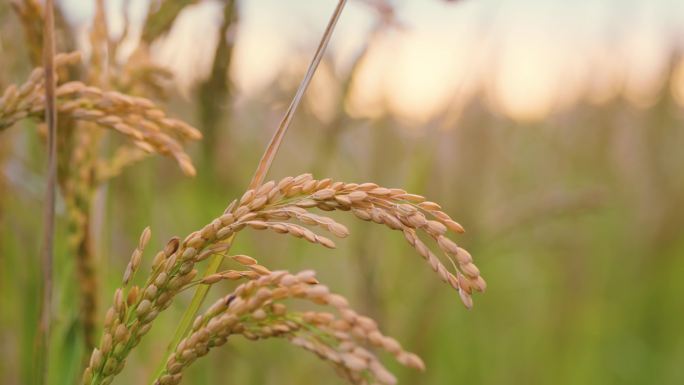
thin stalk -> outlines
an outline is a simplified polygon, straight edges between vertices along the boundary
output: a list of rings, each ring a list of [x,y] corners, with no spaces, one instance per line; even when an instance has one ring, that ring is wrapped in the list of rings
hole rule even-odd
[[[52,303],[53,270],[55,217],[55,207],[57,176],[56,145],[57,121],[55,91],[56,85],[54,62],[55,49],[54,32],[54,7],[53,0],[46,0],[45,5],[43,55],[45,78],[45,94],[46,102],[45,115],[48,131],[48,162],[46,196],[44,210],[44,225],[42,259],[41,263],[43,286],[43,297],[38,334],[37,361],[38,366],[37,374],[38,384],[47,384],[47,379]]]
[[[79,316],[81,321],[85,351],[91,351],[95,346],[96,342],[98,298],[98,289],[99,285],[96,266],[94,245],[96,244],[96,238],[92,230],[97,214],[94,210],[93,199],[98,186],[92,175],[97,156],[97,151],[102,138],[102,132],[96,129],[92,129],[91,124],[82,124],[77,131],[77,146],[82,146],[87,149],[71,159],[73,177],[81,187],[72,190],[69,199],[74,210],[70,219],[76,221],[72,224],[74,231],[70,235],[76,240],[71,251],[75,254],[79,294]],[[108,71],[108,57],[114,54],[108,51],[108,28],[104,0],[95,0],[95,9],[94,22],[90,35],[90,40],[92,51],[88,76],[90,83],[105,88],[109,88]]]
[[[256,171],[248,188],[253,189],[261,185],[270,168],[284,136],[301,101],[303,96],[311,81],[327,47],[335,27],[343,9],[346,4],[346,0],[340,0],[330,20],[313,58],[305,75],[301,82],[299,87],[278,128],[275,132],[268,146],[259,163]]]
[[[254,175],[249,185],[249,189],[254,189],[261,185],[268,172],[297,109],[321,61],[337,23],[346,4],[347,0],[340,0],[328,24],[305,75],[300,84],[294,97],[269,143],[258,165]],[[187,333],[208,292],[208,285],[199,285],[194,294],[190,304],[184,313],[165,354],[164,358],[169,356]],[[229,252],[228,248],[225,252],[216,255],[211,259],[203,277],[208,276],[217,272],[225,255]],[[165,360],[155,373],[155,378],[164,370]],[[232,235],[226,242],[231,245],[236,235]]]

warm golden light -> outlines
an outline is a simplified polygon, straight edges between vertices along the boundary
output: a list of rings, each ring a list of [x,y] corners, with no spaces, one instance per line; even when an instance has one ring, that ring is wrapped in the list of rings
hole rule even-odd
[[[678,102],[680,106],[684,107],[684,59],[679,61],[679,62],[674,71],[671,85],[674,98]]]
[[[499,60],[492,89],[488,90],[495,106],[505,114],[519,120],[540,120],[552,110],[561,85],[555,73],[557,65],[549,54],[552,49],[544,39],[530,35],[527,39],[523,39],[506,44]]]
[[[351,95],[344,103],[351,116],[372,118],[388,113],[415,123],[426,122],[448,109],[451,116],[481,88],[494,111],[517,120],[534,121],[573,106],[582,96],[592,103],[601,104],[622,96],[639,108],[652,106],[662,85],[669,50],[668,39],[663,38],[665,28],[654,21],[658,19],[655,6],[646,6],[630,29],[615,41],[602,37],[600,6],[588,7],[591,18],[579,19],[580,11],[561,17],[563,6],[558,4],[531,12],[504,8],[509,14],[487,28],[473,27],[473,16],[481,17],[493,5],[485,3],[461,7],[427,6],[423,8],[410,4],[405,7],[416,14],[399,15],[405,22],[405,28],[388,32],[374,44],[356,76]],[[278,2],[263,1],[244,6],[236,38],[231,77],[242,98],[258,97],[283,72],[302,62],[298,57],[305,54],[310,47],[301,45],[319,25],[307,25],[305,19],[314,17],[324,6],[283,8]],[[208,73],[213,58],[204,52],[213,52],[221,19],[219,2],[204,1],[190,7],[180,15],[169,35],[154,48],[155,59],[175,72],[177,88],[186,93]],[[346,22],[354,27],[344,27],[335,37],[330,56],[335,66],[348,60],[366,39],[364,30],[373,22],[372,11],[364,7],[351,9]],[[309,102],[313,111],[324,120],[329,119],[332,102],[338,95],[325,95],[325,84],[331,85],[330,79],[317,79],[314,84],[316,100]],[[568,34],[550,27],[553,23],[537,24],[530,22],[541,16],[569,20],[578,33]],[[304,18],[300,23],[274,15],[284,9],[293,12],[292,17]],[[121,25],[121,16],[111,19],[114,31]],[[296,25],[284,33],[277,28]],[[438,12],[432,18],[419,12]],[[87,50],[87,37],[80,42]],[[462,18],[448,19],[451,13]],[[674,91],[680,101],[682,91]]]

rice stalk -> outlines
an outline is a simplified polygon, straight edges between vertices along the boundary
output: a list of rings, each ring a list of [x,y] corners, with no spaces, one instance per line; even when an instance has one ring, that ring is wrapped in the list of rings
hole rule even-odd
[[[198,113],[203,133],[206,139],[203,143],[203,154],[207,165],[214,161],[218,135],[219,130],[227,120],[225,107],[231,94],[231,86],[228,73],[232,60],[235,37],[234,32],[238,20],[237,4],[236,0],[228,0],[223,7],[223,20],[218,32],[219,40],[214,54],[214,58],[209,77],[199,85],[197,94],[199,103],[198,108]]]
[[[177,17],[186,6],[196,3],[196,0],[163,0],[161,1],[151,1],[143,32],[141,38],[144,43],[148,45],[169,31]]]
[[[44,93],[45,105],[45,118],[48,129],[48,144],[47,148],[48,156],[48,165],[44,206],[43,239],[41,265],[43,292],[38,333],[37,360],[38,364],[37,379],[37,384],[46,384],[48,370],[53,301],[53,271],[55,220],[55,210],[57,183],[57,118],[55,90],[56,86],[55,65],[54,61],[55,51],[54,26],[54,5],[53,0],[46,0],[45,9],[43,43],[43,59],[45,71],[45,88]]]
[[[124,284],[115,294],[113,306],[109,309],[105,318],[105,333],[84,375],[83,383],[93,385],[108,383],[123,369],[130,351],[138,345],[160,313],[169,307],[176,296],[183,291],[198,285],[205,288],[224,279],[258,279],[273,273],[250,258],[234,256],[233,261],[247,267],[247,271],[231,270],[209,274],[197,280],[197,264],[218,255],[224,256],[234,236],[242,230],[265,230],[287,235],[329,248],[336,247],[332,240],[313,231],[311,227],[321,229],[338,238],[345,238],[349,233],[345,226],[328,217],[312,212],[315,208],[324,211],[341,210],[365,221],[371,221],[402,232],[408,243],[436,274],[438,278],[458,291],[460,299],[467,308],[472,307],[472,293],[485,290],[486,284],[469,253],[448,237],[448,233],[463,233],[463,227],[442,211],[438,204],[400,189],[383,188],[373,183],[350,183],[336,182],[329,179],[315,180],[309,173],[265,183],[258,188],[246,191],[240,199],[232,202],[221,215],[202,228],[189,234],[183,239],[173,237],[154,258],[151,271],[142,286],[129,287],[129,277],[136,271],[138,256],[149,238],[149,231],[145,231],[124,276]],[[452,261],[454,269],[447,268],[442,259]],[[432,248],[421,237],[432,239]],[[438,258],[435,248],[444,255]],[[180,345],[176,344],[173,351],[180,349]]]

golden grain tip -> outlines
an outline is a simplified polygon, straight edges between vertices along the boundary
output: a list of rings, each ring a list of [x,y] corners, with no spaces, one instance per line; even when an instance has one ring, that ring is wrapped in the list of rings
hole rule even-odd
[[[331,249],[335,249],[336,247],[335,243],[331,240],[328,238],[319,235],[315,235],[314,240],[315,238],[315,243],[316,242],[327,248]]]
[[[153,268],[155,269],[160,266],[163,261],[165,260],[166,256],[164,252],[165,251],[161,251],[157,253],[153,259],[152,264]]]
[[[436,211],[441,210],[441,206],[438,204],[434,202],[429,201],[426,201],[416,204],[423,209],[429,211]]]
[[[447,229],[446,225],[438,221],[432,220],[428,220],[427,222],[427,226],[428,230],[436,234],[442,235],[446,233]]]
[[[127,304],[130,306],[136,302],[138,298],[139,291],[139,287],[137,286],[133,286],[130,290],[127,297]]]
[[[267,193],[272,190],[275,186],[275,181],[271,180],[267,182],[258,187],[257,190],[256,194],[258,195],[262,195]]]
[[[153,284],[151,284],[145,289],[144,296],[144,297],[151,300],[152,299],[155,297],[156,297],[158,291],[157,287]]]
[[[366,200],[368,195],[365,191],[356,190],[348,194],[349,199],[353,202],[358,202]]]
[[[459,265],[465,265],[471,263],[472,263],[473,259],[470,253],[466,250],[462,248],[458,247],[457,247],[455,252],[453,254],[455,255]]]
[[[183,173],[187,176],[193,177],[196,176],[196,170],[192,163],[188,160],[184,160],[180,161],[179,159],[178,163]]]
[[[92,368],[97,370],[102,362],[102,354],[98,348],[94,348],[90,358],[89,365]]]
[[[239,204],[242,205],[246,204],[252,200],[255,196],[256,194],[254,189],[250,189],[246,191],[245,191],[240,200],[239,199]]]
[[[487,283],[486,282],[482,276],[479,276],[472,281],[471,282],[472,286],[478,291],[481,292],[485,292],[487,287]]]
[[[200,140],[204,137],[203,136],[202,132],[197,129],[193,127],[188,126],[185,132],[191,140]]]
[[[139,248],[142,250],[149,241],[151,237],[151,229],[148,225],[143,231],[140,237],[139,242]]]
[[[191,247],[187,247],[184,251],[181,257],[182,260],[187,260],[193,258],[194,258],[197,253],[197,251],[195,248]]]
[[[119,324],[115,330],[114,336],[114,340],[118,343],[120,343],[127,339],[128,334],[128,330],[126,326],[123,324]]]
[[[340,238],[344,238],[348,236],[349,236],[350,233],[347,227],[339,223],[335,222],[332,222],[328,227],[329,231],[336,236]]]
[[[230,258],[243,265],[250,266],[248,265],[253,265],[257,264],[257,260],[249,256],[245,255],[235,255],[230,257]]]
[[[455,242],[448,238],[441,235],[437,237],[437,240],[439,247],[449,254],[456,255],[459,253],[459,248],[456,244]],[[459,263],[461,263],[460,260],[459,258]],[[466,261],[469,262],[471,261]]]
[[[425,365],[422,359],[418,356],[412,353],[406,353],[401,357],[405,357],[403,362],[402,363],[406,365],[408,367],[421,371],[425,371]]]
[[[445,220],[444,223],[449,229],[457,233],[465,233],[465,230],[462,225],[452,220]]]
[[[114,305],[116,312],[121,313],[123,309],[124,303],[123,296],[123,292],[121,288],[117,288],[115,292],[114,297]]]
[[[203,278],[200,282],[200,283],[205,284],[213,284],[225,278],[223,274],[212,274]]]
[[[254,264],[247,266],[247,267],[260,275],[267,275],[271,273],[271,271],[267,268],[264,266],[256,264]]]
[[[164,251],[164,256],[167,258],[176,252],[180,244],[180,238],[176,237],[172,237],[167,243],[164,248],[163,253]]]
[[[317,200],[326,200],[331,198],[336,195],[336,191],[330,188],[326,188],[321,190],[317,191],[313,194],[312,195],[312,199]]]
[[[369,364],[373,374],[376,378],[381,384],[390,385],[397,385],[397,380],[395,376],[385,368],[377,361],[373,361]]]
[[[262,221],[249,221],[245,223],[247,224],[247,225],[256,230],[262,230],[268,228],[269,226],[266,222]]]
[[[88,367],[84,372],[82,378],[82,384],[85,385],[89,385],[92,381],[93,376],[92,375],[92,371],[90,367]]]
[[[145,315],[150,311],[152,307],[152,302],[147,299],[145,299],[141,301],[136,309],[136,311],[140,316],[144,316]]]
[[[367,364],[366,361],[351,353],[348,353],[341,356],[343,362],[345,366],[355,372],[359,372],[367,368]]]
[[[232,280],[236,280],[242,278],[243,276],[242,272],[239,272],[234,270],[230,270],[222,273],[221,274],[225,279]]]
[[[473,306],[473,300],[471,295],[468,289],[469,287],[465,279],[461,276],[459,276],[459,288],[458,292],[461,300],[465,307],[470,310]]]
[[[471,262],[465,264],[462,264],[459,268],[468,276],[472,278],[476,278],[476,277],[480,276],[480,272],[476,265]]]

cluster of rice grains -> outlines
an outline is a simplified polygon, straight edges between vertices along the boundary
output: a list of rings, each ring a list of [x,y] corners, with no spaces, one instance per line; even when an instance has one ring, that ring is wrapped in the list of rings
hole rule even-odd
[[[201,132],[180,120],[170,118],[150,100],[140,97],[129,96],[115,91],[104,91],[96,87],[86,85],[77,81],[60,84],[56,91],[58,102],[58,110],[61,115],[77,120],[95,123],[100,126],[114,130],[131,139],[135,145],[147,152],[154,152],[174,158],[185,173],[194,176],[195,170],[189,157],[185,152],[181,142],[201,139]],[[40,118],[44,113],[45,104],[44,93],[44,70],[38,67],[31,74],[26,82],[18,87],[14,85],[8,87],[0,99],[0,131],[27,117]],[[58,54],[55,59],[56,67],[62,67],[76,63],[81,59],[78,53]]]
[[[331,241],[299,225],[282,221],[290,219],[309,225],[321,226],[337,237],[345,237],[348,233],[345,227],[328,218],[312,214],[306,210],[313,208],[329,211],[338,210],[349,211],[362,220],[383,224],[391,229],[402,231],[409,244],[425,259],[441,280],[458,290],[465,307],[472,307],[472,291],[485,291],[486,284],[472,260],[471,255],[446,236],[447,232],[463,233],[463,227],[442,211],[439,205],[418,195],[410,194],[403,190],[380,187],[372,182],[362,184],[335,182],[329,179],[315,180],[308,173],[295,178],[289,177],[277,182],[268,182],[256,190],[249,190],[242,196],[234,215],[230,212],[219,219],[225,226],[218,231],[224,234],[231,233],[246,226],[256,229],[269,229],[279,233],[286,233],[329,247],[335,247]],[[419,236],[420,232],[433,239],[454,268],[452,273]],[[227,224],[230,220],[235,222]]]
[[[330,248],[336,247],[333,241],[310,230],[317,227],[337,237],[346,237],[349,233],[346,227],[330,218],[310,212],[315,208],[325,211],[341,210],[350,212],[360,219],[377,223],[402,232],[408,242],[428,264],[441,280],[457,289],[466,308],[472,306],[472,292],[485,290],[486,285],[469,253],[458,246],[446,235],[448,231],[462,234],[463,228],[440,209],[439,205],[400,189],[388,189],[372,183],[356,184],[313,179],[309,173],[266,183],[256,189],[247,191],[240,200],[233,201],[221,216],[184,239],[174,238],[154,258],[152,269],[143,286],[129,286],[141,259],[143,249],[149,238],[149,229],[145,230],[126,270],[123,286],[115,293],[113,305],[106,314],[104,335],[99,347],[93,353],[84,377],[84,384],[108,384],[123,367],[127,355],[149,329],[156,316],[169,306],[177,293],[196,284],[210,285],[219,281],[245,279],[249,281],[215,304],[196,320],[191,334],[177,346],[176,353],[169,357],[165,370],[157,380],[157,384],[174,384],[180,381],[182,370],[212,347],[222,345],[230,334],[240,334],[251,339],[274,337],[284,338],[332,363],[344,377],[356,384],[394,384],[394,378],[369,351],[368,347],[380,348],[393,354],[401,364],[422,370],[423,365],[418,357],[404,351],[396,341],[381,334],[373,321],[352,311],[343,297],[332,294],[308,272],[292,275],[285,272],[272,272],[249,256],[239,255],[230,257],[244,270],[226,270],[197,280],[195,265],[213,255],[226,252],[233,235],[246,228],[287,234]],[[300,313],[289,311],[281,302],[292,297],[334,307],[338,314],[314,312]],[[420,237],[431,238],[454,268],[450,271]]]
[[[305,271],[295,275],[282,271],[273,272],[241,285],[231,294],[219,300],[210,307],[204,315],[198,316],[193,325],[192,333],[179,344],[174,354],[169,358],[164,371],[155,381],[155,385],[179,384],[184,369],[213,348],[223,345],[231,335],[241,335],[251,340],[271,338],[284,338],[294,345],[314,353],[334,366],[340,375],[356,384],[376,383],[381,384],[396,384],[396,379],[368,348],[375,348],[389,352],[403,365],[423,371],[425,365],[417,355],[404,351],[397,341],[382,334],[373,320],[358,314],[350,308],[347,300],[342,296],[330,293],[327,287],[318,283],[312,271]],[[335,309],[337,314],[315,311],[300,312],[288,310],[283,301],[295,298],[321,305],[327,305]]]

